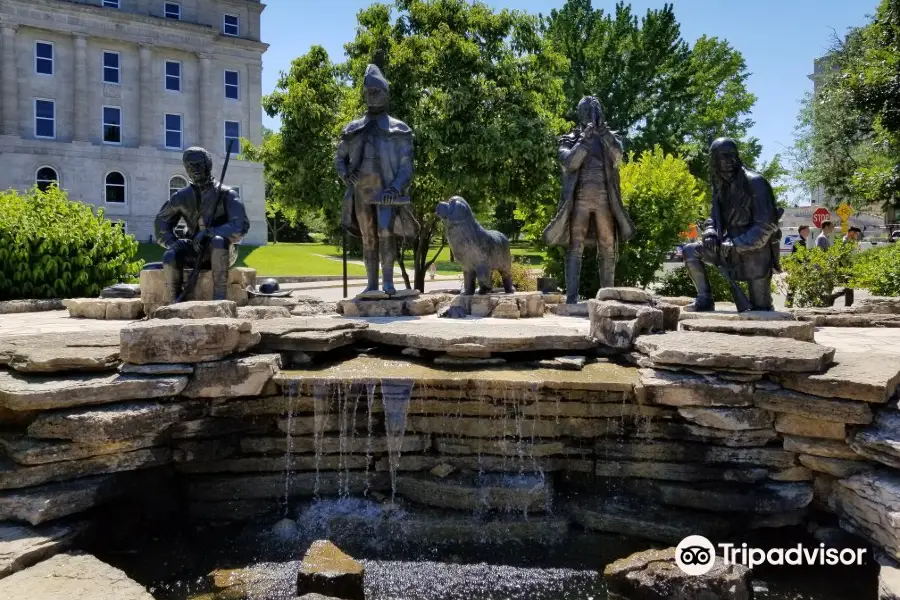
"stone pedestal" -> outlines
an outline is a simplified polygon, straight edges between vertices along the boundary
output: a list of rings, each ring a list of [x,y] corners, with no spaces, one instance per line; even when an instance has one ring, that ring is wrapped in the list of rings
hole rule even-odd
[[[480,295],[460,295],[452,298],[449,304],[449,310],[441,315],[453,318],[462,318],[466,316],[514,319],[543,317],[545,309],[544,296],[538,292],[523,292],[511,294],[499,293]]]
[[[173,299],[168,289],[163,270],[142,270],[140,276],[141,300],[146,314],[152,314],[158,307],[172,303]],[[233,301],[239,306],[246,306],[249,300],[246,288],[255,286],[256,276],[255,269],[239,267],[229,269],[228,289],[226,299]],[[193,293],[188,296],[188,300],[212,300],[212,275],[210,271],[203,271],[200,275]],[[190,270],[186,270],[184,277],[185,284],[190,276]]]
[[[140,299],[108,298],[77,298],[64,300],[63,305],[68,309],[70,317],[103,320],[134,320],[141,319],[144,315],[144,306]]]

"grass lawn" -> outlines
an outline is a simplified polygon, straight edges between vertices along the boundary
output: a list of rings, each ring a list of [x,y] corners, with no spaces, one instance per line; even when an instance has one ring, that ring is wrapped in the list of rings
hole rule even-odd
[[[239,246],[239,257],[236,265],[255,268],[259,276],[342,275],[341,250],[333,245],[318,243],[278,243],[259,247]],[[546,257],[544,253],[525,246],[517,245],[512,248],[513,259],[537,268],[544,263]],[[459,265],[450,261],[450,249],[446,246],[436,261],[437,273],[443,275],[455,275],[462,272]],[[138,257],[147,262],[158,262],[162,259],[163,248],[155,244],[140,243]],[[358,257],[348,257],[348,276],[365,276],[365,270]],[[406,264],[411,268],[412,260],[411,253],[408,253]],[[430,257],[437,250],[436,246],[431,249]]]

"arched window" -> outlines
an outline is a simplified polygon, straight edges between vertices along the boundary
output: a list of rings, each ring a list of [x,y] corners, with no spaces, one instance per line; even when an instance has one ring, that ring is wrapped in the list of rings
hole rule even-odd
[[[184,177],[180,176],[173,176],[169,182],[169,196],[170,198],[179,190],[188,186],[188,182]]]
[[[58,185],[59,178],[57,172],[53,167],[47,166],[42,166],[36,171],[35,180],[37,187],[42,191],[46,191],[51,185],[56,184]]]
[[[105,203],[118,203],[122,204],[126,202],[126,180],[124,174],[114,171],[106,175],[105,182]]]

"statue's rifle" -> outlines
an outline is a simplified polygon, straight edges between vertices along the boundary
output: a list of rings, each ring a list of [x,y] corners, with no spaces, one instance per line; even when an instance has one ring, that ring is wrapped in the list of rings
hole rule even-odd
[[[175,299],[175,303],[183,302],[195,289],[201,270],[202,260],[205,255],[209,245],[211,237],[207,235],[203,238],[197,251],[196,263],[186,284],[183,289],[182,293]],[[221,200],[222,188],[222,184],[226,175],[233,147],[234,139],[230,139],[227,146],[225,159],[220,178],[217,185],[216,198],[208,220],[201,215],[201,220],[200,224],[201,230],[208,228],[207,223],[211,226],[217,212]]]

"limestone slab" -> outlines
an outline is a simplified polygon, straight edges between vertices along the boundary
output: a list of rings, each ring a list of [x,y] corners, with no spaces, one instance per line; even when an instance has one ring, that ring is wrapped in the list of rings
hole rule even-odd
[[[307,551],[300,565],[297,576],[297,595],[302,596],[306,594],[321,594],[326,597],[340,598],[344,600],[365,600],[364,577],[365,570],[362,564],[350,557],[328,540],[319,540],[314,542]]]
[[[812,501],[813,495],[812,487],[809,483],[789,482],[776,482],[761,484],[698,483],[688,484],[672,482],[632,480],[624,483],[625,488],[641,494],[646,494],[664,504],[714,512],[770,514],[793,511],[805,508]]]
[[[758,387],[754,396],[754,404],[760,408],[779,413],[785,413],[820,420],[851,424],[869,424],[873,419],[872,411],[867,403],[824,398],[793,391]]]
[[[843,440],[846,438],[846,426],[843,422],[826,421],[796,414],[779,413],[775,422],[776,431],[784,434],[803,437]]]
[[[355,343],[361,339],[361,332],[368,327],[367,323],[334,318],[293,317],[286,319],[273,319],[254,322],[254,330],[262,336],[258,351],[271,352],[311,352],[328,351]]]
[[[0,433],[0,446],[8,457],[23,465],[35,465],[61,461],[76,460],[97,456],[126,452],[159,445],[154,436],[147,436],[118,441],[95,443],[81,443],[65,441],[52,441],[37,439],[19,434],[7,433]]]
[[[55,525],[36,528],[10,523],[0,523],[0,580],[65,550],[72,542],[78,532],[77,527]],[[9,598],[19,598],[19,595],[10,595]],[[4,586],[0,581],[0,590]]]
[[[529,457],[544,457],[558,455],[564,455],[580,451],[567,447],[564,442],[498,439],[494,440],[479,438],[467,438],[439,437],[434,440],[434,446],[439,454],[458,455],[478,455],[485,454],[516,457],[522,456]]]
[[[792,452],[828,458],[835,458],[847,460],[863,460],[863,457],[854,452],[844,441],[820,439],[818,438],[805,438],[793,436],[784,436],[784,449]]]
[[[149,448],[121,454],[106,455],[79,460],[58,462],[28,467],[13,464],[7,461],[0,460],[0,490],[16,489],[79,478],[151,467],[168,463],[172,453],[166,448]]]
[[[741,320],[752,321],[793,321],[797,319],[792,312],[782,311],[755,311],[737,312],[736,307],[730,303],[718,303],[719,309],[712,311],[696,311],[687,306],[682,307],[679,318],[680,321],[691,320],[728,320],[737,321]]]
[[[194,371],[194,366],[187,364],[155,364],[137,365],[129,363],[121,363],[118,370],[121,374],[128,375],[160,376],[171,375],[191,375]]]
[[[513,324],[500,322],[480,323],[476,327],[464,320],[447,321],[434,319],[418,321],[399,321],[372,323],[363,333],[363,338],[371,342],[403,347],[410,347],[444,353],[450,347],[460,344],[478,344],[484,346],[489,353],[555,350],[563,349],[567,351],[592,349],[597,345],[584,330],[574,327],[536,325],[527,320]]]
[[[786,388],[824,397],[839,398],[875,403],[885,403],[895,394],[900,383],[900,356],[888,354],[845,352],[838,351],[834,358],[834,363],[824,373],[804,374],[787,374],[780,377],[779,382]]]
[[[556,419],[515,419],[497,420],[486,418],[469,418],[465,417],[450,419],[442,417],[418,416],[408,416],[406,424],[407,432],[427,433],[482,438],[493,438],[506,436],[524,438],[538,437],[547,438],[569,437],[592,438],[616,434],[622,430],[621,420],[613,419],[582,419],[561,417]]]
[[[196,364],[195,371],[188,384],[182,392],[183,396],[190,398],[215,398],[224,399],[244,396],[249,397],[259,395],[270,380],[281,369],[281,358],[279,354],[259,354],[250,356]]]
[[[230,300],[221,300],[217,301],[189,301],[160,307],[153,312],[152,319],[195,319],[218,318],[237,318],[237,306],[235,302]]]
[[[249,306],[237,308],[237,318],[256,320],[263,320],[279,318],[291,318],[291,312],[287,307],[281,306]]]
[[[798,320],[809,321],[817,327],[856,327],[868,328],[872,327],[887,328],[900,328],[900,315],[890,314],[876,314],[870,313],[862,314],[854,312],[847,313],[843,312],[823,313],[811,312],[817,309],[799,309],[794,312]]]
[[[711,376],[703,376],[658,369],[640,369],[640,393],[645,401],[649,403],[680,407],[685,406],[751,406],[753,386],[746,383],[725,381]]]
[[[413,502],[427,506],[469,511],[490,510],[525,512],[543,512],[549,509],[552,496],[551,479],[535,475],[524,475],[512,476],[485,473],[481,475],[451,475],[444,478],[439,478],[429,475],[404,475],[396,478],[396,493]]]
[[[380,474],[352,471],[292,472],[287,481],[285,475],[279,472],[267,473],[256,473],[251,471],[247,473],[220,475],[200,475],[190,478],[185,484],[188,497],[193,501],[203,502],[227,500],[284,499],[286,493],[291,497],[313,497],[316,492],[325,496],[337,495],[342,492],[353,494],[361,494],[367,489],[384,489],[386,482],[388,491],[391,486],[387,477]]]
[[[786,338],[736,336],[719,333],[678,331],[657,335],[640,336],[635,345],[637,350],[647,355],[654,363],[726,369],[742,369],[765,372],[821,372],[833,361],[834,349]]]
[[[815,329],[812,323],[795,321],[732,320],[704,319],[689,319],[679,323],[679,331],[712,332],[740,335],[785,338],[790,338],[800,341],[813,342]]]
[[[386,454],[389,450],[407,452],[420,452],[428,450],[432,445],[429,436],[420,436],[408,435],[401,438],[389,438],[385,436],[366,436],[342,438],[338,436],[300,437],[285,436],[277,437],[247,437],[240,441],[241,452],[249,454],[277,454],[282,456],[289,451],[296,454],[320,453],[325,454]]]
[[[624,460],[629,461],[665,461],[701,464],[733,464],[763,466],[775,469],[786,469],[796,465],[795,455],[780,448],[737,448],[718,445],[673,441],[625,441],[610,439],[603,439],[596,441],[594,447],[597,460],[604,461]]]
[[[609,288],[602,288],[598,290],[595,299],[600,301],[609,300],[631,303],[641,303],[646,304],[651,302],[653,298],[652,294],[640,288],[626,287],[613,287]]]
[[[824,473],[834,477],[841,478],[849,477],[856,474],[869,471],[873,469],[874,466],[864,461],[842,459],[802,454],[798,456],[799,462],[812,471],[820,473]]]
[[[90,555],[73,552],[54,556],[36,565],[12,575],[0,581],[0,597],[22,600],[153,600],[153,596],[142,586],[129,578],[124,572],[105,563]]]
[[[286,470],[293,471],[315,471],[324,470],[365,469],[369,462],[366,456],[354,455],[343,456],[333,455],[316,456],[311,454],[305,455],[292,455],[288,456],[268,457],[254,457],[232,458],[221,460],[205,462],[190,462],[177,465],[177,470],[182,473],[195,474],[273,472],[282,473]]]
[[[114,371],[119,362],[119,336],[117,331],[93,331],[87,330],[73,333],[48,333],[10,337],[0,339],[0,364],[6,364],[17,371],[27,373],[48,373],[86,371]]]
[[[182,376],[152,377],[125,375],[68,375],[64,377],[46,377],[30,375],[23,375],[0,371],[0,407],[15,411],[42,411],[139,399],[162,398],[176,396],[186,387],[189,378]]]
[[[595,474],[600,477],[624,478],[622,477],[689,482],[718,481],[745,482],[757,482],[766,479],[769,473],[765,468],[749,467],[730,467],[669,462],[633,461],[624,461],[620,460],[608,461],[598,459],[596,463]]]
[[[772,414],[764,410],[756,408],[720,408],[698,407],[683,407],[678,409],[678,414],[686,420],[700,426],[733,431],[737,431],[767,428],[772,426],[773,422]]]
[[[10,520],[29,523],[35,525],[79,513],[111,500],[126,492],[133,480],[127,480],[124,475],[117,474],[82,478],[59,483],[53,483],[20,489],[6,490],[0,496],[0,520]]]
[[[657,439],[686,441],[715,444],[736,448],[764,446],[775,439],[777,435],[773,428],[753,429],[738,431],[731,431],[700,426],[691,423],[675,422],[660,420],[651,420],[647,422],[638,422],[632,435],[639,439],[657,440]]]
[[[879,412],[870,426],[858,430],[849,441],[851,448],[857,453],[871,460],[896,468],[900,468],[900,413],[893,409],[887,409]]]
[[[601,343],[612,348],[630,350],[636,338],[641,335],[664,330],[664,317],[662,311],[647,305],[630,305],[639,307],[632,318],[616,318],[603,315],[609,308],[608,301],[589,300],[588,303],[591,326],[590,332],[592,337]]]
[[[854,307],[857,313],[889,314],[900,315],[900,298],[896,297],[875,296],[871,296],[866,298],[862,298]]]
[[[894,560],[900,559],[900,484],[900,477],[896,472],[885,470],[878,470],[859,474],[837,481],[833,487],[830,502],[831,508],[851,524],[851,532],[863,535],[882,549]]]
[[[192,418],[200,413],[200,407],[193,403],[160,403],[152,401],[113,404],[95,407],[72,409],[43,413],[36,418],[28,427],[28,435],[35,438],[54,439],[63,439],[86,444],[102,444],[153,435],[160,435],[172,424]]]
[[[130,299],[126,298],[79,298],[63,300],[63,305],[68,309],[70,317],[75,318],[106,320],[136,320],[144,317],[144,306],[139,298]]]
[[[222,359],[232,354],[248,350],[259,342],[260,334],[253,332],[250,320],[224,318],[209,319],[174,319],[156,320],[128,325],[121,330],[121,341],[120,356],[123,361],[136,364],[171,363],[196,363]]]

